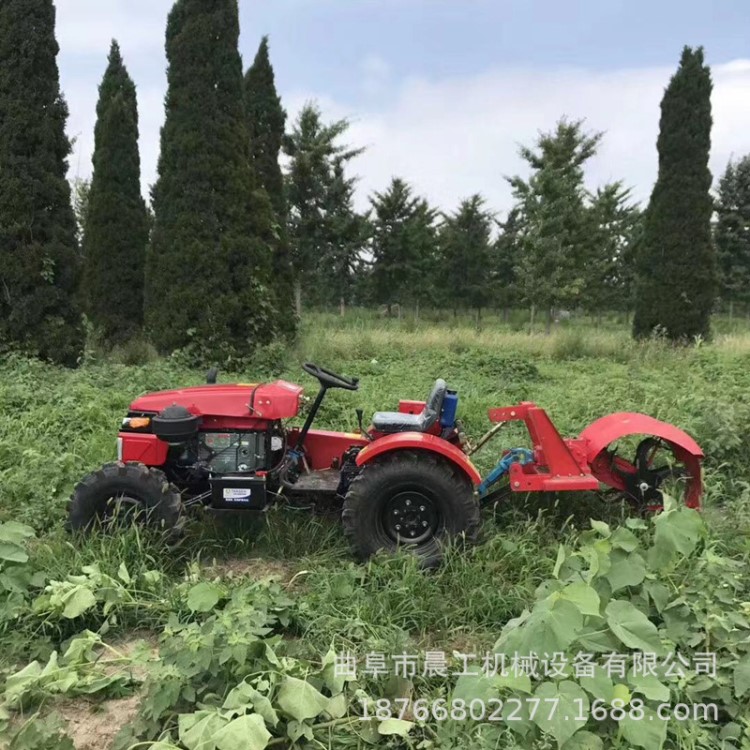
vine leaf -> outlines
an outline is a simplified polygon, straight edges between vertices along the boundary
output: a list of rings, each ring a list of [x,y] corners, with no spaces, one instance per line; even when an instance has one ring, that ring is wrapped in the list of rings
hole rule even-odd
[[[605,612],[608,624],[613,633],[619,638],[622,643],[631,648],[648,653],[660,655],[664,653],[664,648],[660,640],[656,626],[649,621],[647,617],[630,602],[621,600],[612,600],[607,606]]]
[[[221,590],[217,585],[207,582],[201,582],[192,587],[188,592],[187,601],[188,608],[193,612],[209,612],[216,606],[220,599],[221,595]]]
[[[750,654],[746,654],[737,665],[734,670],[734,680],[735,696],[739,698],[743,697],[750,689]]]
[[[395,718],[391,718],[382,721],[378,726],[378,733],[383,736],[388,735],[395,735],[403,737],[407,737],[414,724],[415,723]]]
[[[624,739],[633,745],[649,750],[660,750],[666,738],[667,722],[663,720],[652,710],[644,707],[644,715],[640,718],[632,718],[626,714],[619,723]]]
[[[589,707],[589,701],[585,693],[578,684],[570,680],[566,680],[558,683],[552,682],[542,683],[535,692],[535,697],[541,701],[531,720],[546,733],[554,737],[560,748],[572,737],[577,730],[586,724],[586,717]]]
[[[218,731],[215,737],[215,743],[218,750],[264,750],[267,746],[271,736],[265,726],[263,718],[257,714],[252,714],[238,717]]]
[[[277,703],[283,711],[297,721],[314,718],[327,709],[329,700],[308,682],[286,675],[281,685],[277,698]]]
[[[178,717],[178,732],[180,741],[189,750],[216,750],[216,735],[225,725],[225,720],[214,711],[199,711],[192,714],[183,714]]]

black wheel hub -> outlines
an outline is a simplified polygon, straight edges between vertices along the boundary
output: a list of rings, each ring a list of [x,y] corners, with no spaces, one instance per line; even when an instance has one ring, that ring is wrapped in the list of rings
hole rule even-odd
[[[389,499],[384,508],[383,521],[384,530],[389,537],[399,544],[420,544],[434,536],[439,526],[439,514],[434,501],[422,492],[413,490],[398,493]]]

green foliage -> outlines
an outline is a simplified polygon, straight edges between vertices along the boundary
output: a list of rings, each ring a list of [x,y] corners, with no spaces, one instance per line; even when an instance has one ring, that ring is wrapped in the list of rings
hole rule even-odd
[[[250,354],[255,346],[273,339],[276,314],[269,288],[274,217],[268,195],[260,188],[251,158],[244,102],[242,63],[238,50],[239,23],[236,0],[222,0],[208,4],[197,0],[178,0],[170,13],[167,27],[168,89],[166,100],[166,120],[162,133],[158,180],[153,190],[154,224],[147,260],[145,310],[148,331],[160,352],[170,352],[192,342],[197,357],[217,364]]]
[[[135,86],[124,65],[118,43],[113,40],[109,56],[109,62],[99,90],[93,161],[94,170],[85,205],[83,244],[85,263],[83,294],[88,316],[101,331],[106,341],[116,343],[132,336],[142,326],[145,256],[149,227],[145,203],[141,194],[140,157],[138,147],[138,112]]]
[[[437,214],[424,199],[413,195],[412,188],[400,178],[394,178],[385,192],[377,193],[371,198],[372,210],[372,263],[371,280],[375,301],[387,306],[389,313],[393,304],[397,303],[403,306],[423,303],[431,299],[433,293],[431,288],[435,280],[437,247],[436,222]]]
[[[347,165],[363,151],[339,143],[350,125],[346,119],[324,125],[319,107],[311,103],[303,108],[285,141],[284,149],[290,161],[286,177],[286,188],[289,205],[289,229],[294,270],[298,287],[297,294],[314,304],[347,304],[353,301],[356,274],[361,268],[361,256],[366,236],[366,222],[353,210],[355,179],[346,176]]]
[[[601,139],[601,134],[585,134],[582,121],[572,122],[562,119],[553,132],[540,135],[534,149],[523,147],[519,153],[532,169],[532,176],[526,180],[516,176],[510,180],[523,226],[520,243],[520,256],[516,269],[526,299],[535,307],[548,313],[548,330],[553,308],[577,304],[586,286],[586,259],[590,240],[585,201],[586,196],[583,179],[583,168],[586,162],[595,155]]]
[[[462,202],[455,215],[446,217],[439,234],[439,256],[435,281],[441,292],[441,303],[449,308],[473,308],[479,311],[490,303],[491,253],[492,215],[486,210],[484,200],[479,194]]]
[[[279,158],[283,140],[286,116],[276,89],[274,72],[269,59],[268,38],[263,37],[253,64],[245,74],[245,96],[248,127],[252,156],[259,184],[268,194],[274,214],[273,252],[271,286],[274,292],[276,308],[278,312],[277,328],[288,338],[293,338],[296,332],[297,320],[293,299],[293,287],[294,283],[287,228],[288,210]]]
[[[703,49],[684,47],[679,68],[670,81],[661,103],[660,131],[657,146],[659,153],[659,173],[645,217],[643,237],[636,258],[637,281],[636,296],[636,312],[633,323],[634,337],[648,337],[658,330],[674,341],[691,341],[696,337],[707,338],[710,333],[710,318],[717,291],[717,266],[710,225],[713,203],[710,193],[712,178],[708,166],[712,128],[711,99],[712,84],[710,70],[704,63]]]
[[[52,0],[5,0],[0,6],[0,110],[3,114],[0,130],[0,349],[19,348],[48,360],[70,366],[76,366],[83,349],[83,329],[80,313],[74,298],[79,278],[79,264],[75,217],[71,204],[71,191],[66,176],[71,145],[64,131],[69,110],[60,91],[56,57],[59,49],[55,36],[55,10]]]
[[[717,220],[714,231],[714,237],[717,250],[720,276],[720,296],[723,302],[729,306],[732,313],[734,304],[746,306],[750,303],[750,154],[735,162],[730,162],[719,182],[716,206]]]

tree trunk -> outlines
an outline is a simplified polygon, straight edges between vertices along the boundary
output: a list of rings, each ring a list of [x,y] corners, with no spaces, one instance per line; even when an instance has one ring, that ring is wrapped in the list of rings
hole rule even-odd
[[[302,314],[302,295],[301,282],[299,279],[295,279],[294,288],[295,310],[298,318],[301,318]]]
[[[729,304],[729,318],[730,328],[733,321],[734,315],[734,304],[733,300],[730,299]]]
[[[420,316],[420,304],[418,299],[415,304],[415,320],[418,321]]]
[[[533,332],[536,310],[536,306],[532,302],[530,310],[529,332],[530,336]]]
[[[547,316],[546,321],[545,332],[546,336],[551,334],[551,330],[554,312],[552,307],[549,307],[547,311]]]
[[[507,324],[509,321],[509,316],[510,312],[508,307],[507,306],[503,308],[502,314],[502,318],[503,322]]]
[[[346,307],[345,300],[343,296],[341,296],[340,299],[339,308],[340,316],[343,317],[345,316]]]

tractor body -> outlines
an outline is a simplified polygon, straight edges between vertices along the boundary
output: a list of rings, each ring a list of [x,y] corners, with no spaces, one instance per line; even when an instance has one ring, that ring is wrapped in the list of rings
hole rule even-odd
[[[595,421],[576,438],[563,439],[544,410],[530,402],[488,410],[492,429],[476,443],[470,442],[458,417],[459,395],[439,379],[425,401],[401,400],[397,412],[377,412],[366,430],[358,410],[359,431],[354,433],[312,429],[312,424],[330,388],[358,389],[358,382],[308,363],[303,369],[320,381],[319,391],[302,425],[288,423],[300,415],[305,400],[303,387],[283,380],[265,384],[206,385],[147,394],[133,401],[117,438],[118,462],[93,473],[77,487],[71,502],[71,528],[88,529],[94,521],[111,520],[113,503],[144,510],[171,525],[186,507],[200,505],[214,512],[262,511],[275,502],[286,502],[295,507],[323,504],[341,510],[344,527],[362,556],[407,544],[430,563],[439,561],[441,541],[457,534],[474,537],[479,526],[479,506],[514,492],[609,491],[643,509],[661,507],[666,485],[674,486],[691,508],[700,503],[702,450],[689,435],[675,427],[639,413],[618,413]],[[524,421],[532,445],[501,450],[496,468],[483,479],[470,458],[510,421]],[[618,453],[618,443],[632,435],[644,435],[631,461]],[[160,480],[166,500],[139,488],[156,486]]]

